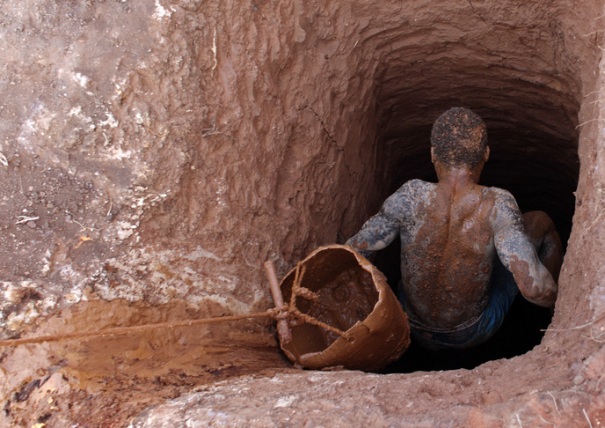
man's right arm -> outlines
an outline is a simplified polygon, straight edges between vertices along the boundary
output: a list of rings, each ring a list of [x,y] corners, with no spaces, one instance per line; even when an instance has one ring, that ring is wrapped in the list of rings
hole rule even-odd
[[[371,253],[385,248],[392,243],[399,233],[401,225],[401,221],[407,216],[409,216],[410,206],[408,191],[414,183],[408,182],[401,187],[398,191],[385,200],[379,212],[375,215],[366,221],[358,233],[349,239],[346,243],[367,258]]]
[[[355,235],[345,242],[365,257],[367,257],[373,252],[386,248],[396,237],[398,233],[398,224],[397,220],[390,217],[383,207],[378,213],[365,222],[360,231]]]
[[[512,274],[522,295],[529,301],[539,306],[550,307],[554,304],[557,294],[557,285],[548,271],[541,263],[534,247],[525,233],[523,227],[523,221],[521,213],[512,195],[508,192],[498,189],[496,200],[496,209],[494,222],[494,242],[499,257],[503,264]]]

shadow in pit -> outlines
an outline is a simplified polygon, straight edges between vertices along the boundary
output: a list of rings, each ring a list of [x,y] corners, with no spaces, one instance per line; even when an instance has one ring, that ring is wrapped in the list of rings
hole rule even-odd
[[[528,352],[541,342],[545,330],[551,322],[552,314],[551,309],[539,307],[526,301],[522,296],[518,294],[499,331],[487,342],[479,346],[466,350],[453,350],[433,351],[422,348],[412,339],[411,345],[401,358],[384,369],[383,373],[407,373],[417,371],[433,371],[463,369],[472,369],[488,361],[517,356]],[[386,249],[378,253],[374,263],[387,277],[389,284],[397,284],[401,277],[399,269],[399,252],[400,244],[398,239]]]
[[[547,328],[550,323],[552,316],[550,309],[538,307],[528,302],[518,294],[500,329],[488,342],[467,350],[454,350],[432,351],[424,349],[412,340],[410,347],[400,359],[385,368],[384,373],[407,373],[417,371],[431,371],[463,369],[472,369],[488,361],[512,357],[526,353],[539,344],[544,334],[543,330]]]

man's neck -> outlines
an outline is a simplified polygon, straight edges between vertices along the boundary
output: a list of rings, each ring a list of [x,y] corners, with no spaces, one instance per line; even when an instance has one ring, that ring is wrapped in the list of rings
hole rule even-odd
[[[462,188],[478,184],[483,166],[482,164],[472,167],[463,165],[459,166],[446,165],[436,162],[435,167],[439,183],[450,187],[454,189]]]

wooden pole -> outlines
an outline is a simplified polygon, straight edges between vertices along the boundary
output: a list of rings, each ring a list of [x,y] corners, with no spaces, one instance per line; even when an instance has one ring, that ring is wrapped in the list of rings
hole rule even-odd
[[[279,310],[283,310],[284,306],[283,298],[276,275],[274,266],[272,261],[269,260],[264,263],[265,268],[275,306]],[[277,325],[278,335],[281,343],[289,343],[292,339],[290,327],[287,318],[287,314],[283,314],[277,318]]]

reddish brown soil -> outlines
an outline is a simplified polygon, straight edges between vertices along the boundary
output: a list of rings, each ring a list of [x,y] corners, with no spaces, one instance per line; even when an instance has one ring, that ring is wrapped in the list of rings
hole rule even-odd
[[[86,426],[123,426],[135,415],[146,407],[183,394],[195,387],[236,376],[260,372],[266,369],[288,369],[291,365],[277,351],[277,343],[267,333],[267,323],[258,321],[239,321],[226,324],[157,329],[125,335],[20,346],[14,350],[3,348],[1,355],[4,391],[10,391],[2,403],[4,412],[0,416],[0,426],[29,426],[43,422],[50,426],[65,426],[68,421]],[[116,300],[112,302],[93,302],[75,305],[50,318],[41,320],[41,327],[35,330],[35,335],[46,335],[93,331],[127,325],[139,325],[199,318],[200,311],[183,302],[153,307]]]
[[[272,258],[282,275],[313,248],[348,239],[391,191],[408,178],[432,178],[427,148],[430,125],[445,108],[465,104],[486,119],[492,155],[483,182],[512,190],[523,210],[542,209],[551,214],[567,246],[554,318],[541,344],[523,356],[487,363],[471,371],[378,375],[355,372],[289,372],[266,325],[245,321],[224,327],[188,328],[121,338],[3,348],[0,354],[2,425],[123,426],[136,417],[136,426],[172,426],[185,423],[261,426],[318,425],[604,426],[605,306],[603,276],[605,189],[602,38],[604,25],[603,2],[595,0],[552,1],[547,4],[506,0],[376,2],[306,1],[242,2],[153,0],[109,2],[4,1],[0,16],[0,333],[2,338],[260,311],[271,305],[261,262]]]

